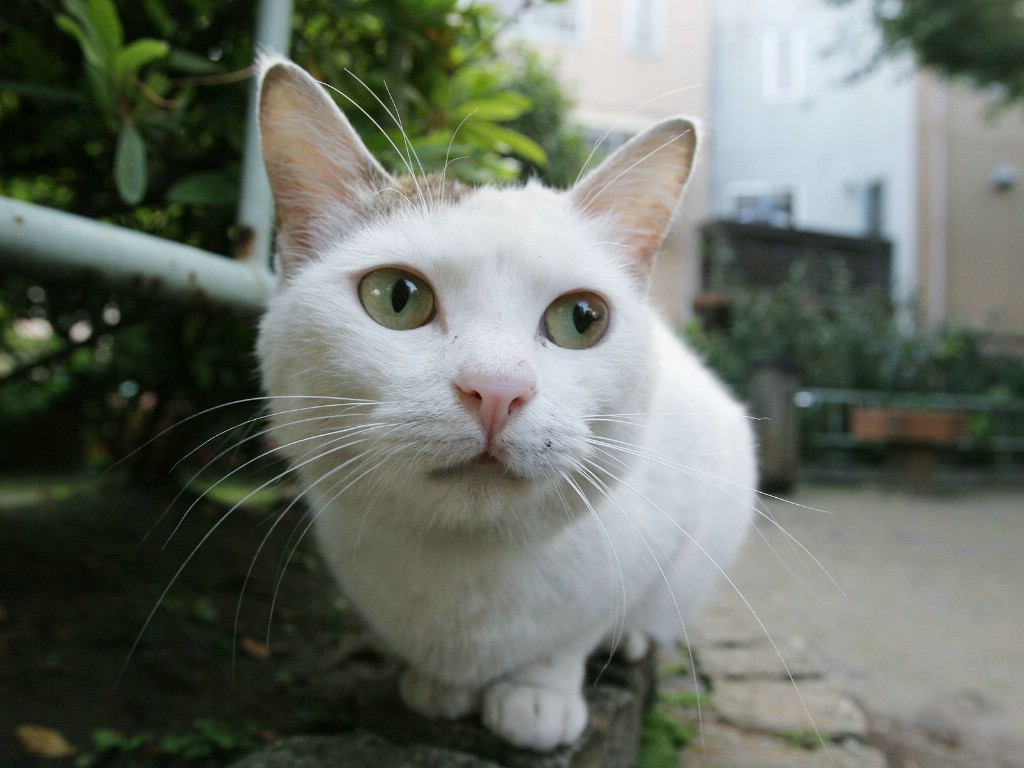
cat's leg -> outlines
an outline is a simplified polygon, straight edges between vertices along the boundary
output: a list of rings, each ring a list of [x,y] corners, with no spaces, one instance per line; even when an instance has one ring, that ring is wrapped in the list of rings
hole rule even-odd
[[[491,730],[517,746],[541,750],[547,750],[575,741],[584,730],[587,720],[587,706],[582,694],[582,685],[588,646],[550,655],[535,663],[522,668],[490,686],[484,693],[482,713],[484,724]]]
[[[410,667],[403,672],[399,682],[399,691],[402,699],[409,708],[426,717],[433,719],[456,719],[474,713],[480,709],[480,688],[450,685],[425,675]]]
[[[647,654],[650,648],[650,637],[642,630],[628,630],[619,634],[607,636],[601,644],[601,649],[611,653],[619,654],[627,663],[636,663],[643,659]]]

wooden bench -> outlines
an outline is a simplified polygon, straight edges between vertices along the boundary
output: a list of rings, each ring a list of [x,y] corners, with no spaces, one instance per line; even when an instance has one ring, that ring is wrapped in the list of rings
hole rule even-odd
[[[860,441],[882,443],[887,447],[898,479],[916,487],[927,487],[933,482],[939,447],[954,444],[970,436],[971,414],[966,411],[905,407],[865,406],[853,406],[850,415],[850,433]]]
[[[805,411],[804,436],[811,451],[823,449],[851,449],[862,446],[878,445],[885,448],[895,479],[923,487],[930,486],[940,455],[952,452],[992,452],[997,470],[1004,474],[1012,474],[1024,452],[1024,401],[1004,398],[996,399],[986,396],[919,393],[900,393],[847,389],[807,388],[796,393],[796,404]]]

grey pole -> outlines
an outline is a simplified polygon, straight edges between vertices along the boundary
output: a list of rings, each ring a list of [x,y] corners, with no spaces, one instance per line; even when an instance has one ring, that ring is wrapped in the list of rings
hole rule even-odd
[[[267,269],[271,267],[272,196],[261,155],[257,114],[258,84],[254,78],[250,93],[250,106],[246,127],[238,218],[238,245],[235,257],[243,261],[250,261]],[[287,54],[290,45],[292,0],[260,0],[257,12],[257,24],[255,38],[257,51]]]

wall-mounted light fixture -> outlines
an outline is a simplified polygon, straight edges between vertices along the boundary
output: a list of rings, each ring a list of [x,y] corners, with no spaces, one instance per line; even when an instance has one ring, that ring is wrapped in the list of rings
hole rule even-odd
[[[996,192],[1004,192],[1010,190],[1020,182],[1021,172],[1018,168],[1010,164],[1004,163],[993,168],[989,176],[989,184],[991,189]]]

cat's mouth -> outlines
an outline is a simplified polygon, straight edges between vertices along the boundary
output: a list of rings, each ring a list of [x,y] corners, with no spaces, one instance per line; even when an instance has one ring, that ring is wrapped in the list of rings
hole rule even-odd
[[[508,465],[489,451],[484,450],[472,459],[453,465],[431,470],[427,475],[433,479],[444,480],[460,477],[477,477],[484,479],[503,478],[514,481],[524,481],[528,479],[511,470]]]

